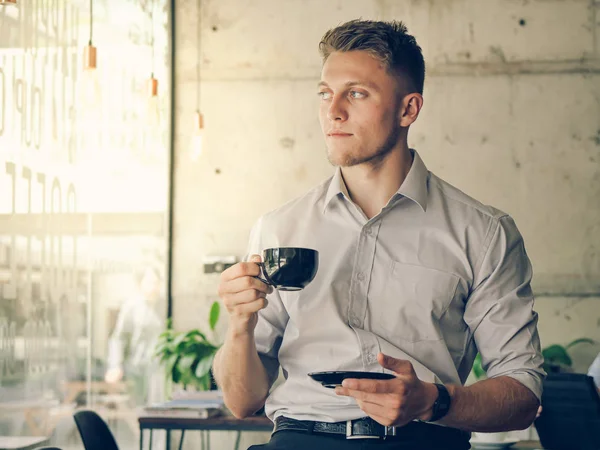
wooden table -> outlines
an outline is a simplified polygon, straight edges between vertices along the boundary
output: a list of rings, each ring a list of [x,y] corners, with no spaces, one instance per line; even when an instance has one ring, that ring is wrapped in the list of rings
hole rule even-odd
[[[30,450],[35,448],[41,445],[45,445],[49,442],[47,437],[31,436],[0,436],[0,450]]]
[[[4,402],[0,402],[0,416],[23,414],[29,429],[26,433],[36,436],[45,436],[51,433],[52,430],[48,430],[47,423],[50,410],[56,408],[61,403],[56,399],[28,399],[24,400],[19,400]]]
[[[150,448],[152,448],[152,431],[156,429],[166,430],[167,435],[166,442],[167,450],[170,450],[170,432],[173,430],[181,430],[181,436],[179,445],[179,449],[181,450],[184,437],[185,430],[197,430],[202,432],[201,444],[203,449],[210,449],[210,431],[237,431],[237,435],[234,450],[238,450],[242,431],[271,432],[273,428],[273,424],[270,419],[265,416],[254,416],[243,419],[237,419],[229,415],[206,418],[178,417],[168,416],[163,417],[158,414],[154,413],[151,415],[140,415],[138,419],[140,430],[140,450],[143,450],[143,430],[150,430]]]

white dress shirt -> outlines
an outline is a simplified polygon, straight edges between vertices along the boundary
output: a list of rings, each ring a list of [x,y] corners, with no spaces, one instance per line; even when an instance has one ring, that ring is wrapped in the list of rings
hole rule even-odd
[[[311,379],[306,373],[317,371],[346,370],[384,371],[375,358],[378,352],[411,361],[420,380],[463,385],[479,350],[488,377],[509,376],[519,381],[540,398],[543,372],[533,295],[530,286],[532,271],[521,236],[512,218],[497,209],[481,204],[429,172],[417,153],[413,152],[414,160],[405,181],[379,214],[370,219],[350,199],[339,168],[333,176],[306,194],[261,217],[252,229],[248,254],[262,254],[262,249],[281,246],[309,247],[319,251],[319,269],[315,278],[302,292],[275,291],[268,296],[268,306],[260,312],[255,334],[257,350],[273,382],[281,365],[285,381],[271,391],[265,405],[266,414],[273,420],[280,415],[297,419],[337,422],[366,416],[353,398],[338,395]]]

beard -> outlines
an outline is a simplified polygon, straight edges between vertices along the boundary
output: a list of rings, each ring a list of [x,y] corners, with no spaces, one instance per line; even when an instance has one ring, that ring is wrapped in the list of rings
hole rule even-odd
[[[386,157],[396,146],[400,137],[402,129],[398,124],[394,124],[384,143],[373,151],[364,151],[368,150],[363,147],[356,154],[348,153],[342,154],[340,160],[336,161],[333,156],[331,151],[328,150],[328,160],[333,166],[348,167],[356,166],[362,164],[369,164],[375,166],[381,163]]]

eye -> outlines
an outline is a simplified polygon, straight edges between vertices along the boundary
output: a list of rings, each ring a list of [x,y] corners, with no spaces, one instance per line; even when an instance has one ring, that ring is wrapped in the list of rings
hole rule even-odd
[[[355,99],[363,98],[366,97],[366,94],[362,93],[363,92],[354,91],[350,91],[350,96]]]
[[[318,96],[321,97],[322,100],[327,100],[331,98],[331,93],[327,91],[320,91],[319,93],[318,91]]]

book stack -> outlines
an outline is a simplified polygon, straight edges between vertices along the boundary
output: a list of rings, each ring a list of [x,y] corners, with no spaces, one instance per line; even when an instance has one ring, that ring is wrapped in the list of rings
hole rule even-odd
[[[198,392],[190,395],[180,396],[171,400],[146,406],[144,409],[147,415],[155,415],[163,417],[200,418],[207,418],[217,416],[223,413],[224,408],[224,404],[221,393],[217,391],[211,391],[206,393]]]

